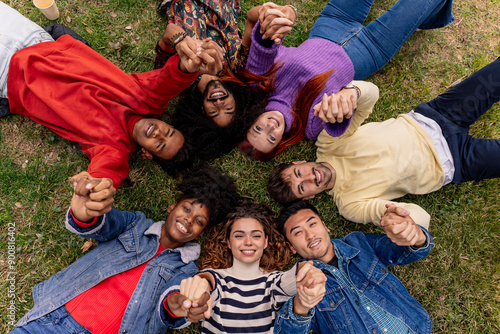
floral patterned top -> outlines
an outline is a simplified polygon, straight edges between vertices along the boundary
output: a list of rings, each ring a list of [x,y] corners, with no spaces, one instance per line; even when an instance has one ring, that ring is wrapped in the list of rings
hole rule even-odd
[[[166,15],[168,23],[173,23],[183,28],[189,36],[201,39],[210,37],[215,41],[223,48],[225,60],[234,73],[241,68],[245,68],[248,51],[241,43],[242,37],[238,27],[238,20],[241,7],[240,0],[224,1],[226,0],[163,0],[160,4],[158,10],[161,13]]]

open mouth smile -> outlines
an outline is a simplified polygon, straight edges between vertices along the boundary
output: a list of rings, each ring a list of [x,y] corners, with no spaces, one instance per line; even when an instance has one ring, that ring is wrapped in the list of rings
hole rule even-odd
[[[251,256],[251,255],[255,254],[256,251],[254,250],[242,250],[241,253],[242,251],[243,255]]]
[[[177,222],[176,225],[177,229],[181,232],[185,234],[189,234],[189,230],[187,228],[183,223],[179,222]]]
[[[222,99],[226,97],[227,97],[227,93],[225,92],[221,89],[214,89],[211,93],[208,98],[209,101],[212,100]]]
[[[268,119],[276,125],[276,127],[279,127],[280,126],[280,122],[274,117],[269,117]]]
[[[316,240],[314,241],[308,245],[308,248],[312,249],[316,249],[319,248],[320,242],[321,244],[321,240]]]
[[[148,137],[152,134],[155,128],[154,124],[148,124],[145,128],[145,136]]]

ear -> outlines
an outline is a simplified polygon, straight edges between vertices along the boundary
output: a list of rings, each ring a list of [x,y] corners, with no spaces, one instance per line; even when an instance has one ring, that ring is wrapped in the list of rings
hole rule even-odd
[[[324,221],[321,221],[325,227],[328,232],[329,235],[331,232],[330,230]]]
[[[303,201],[306,201],[311,199],[315,197],[315,195],[312,195],[302,198]]]
[[[227,245],[229,249],[231,249],[231,245],[228,239],[227,241]]]
[[[304,160],[301,161],[293,161],[292,164],[297,165],[295,164],[300,164],[308,162]]]
[[[153,155],[148,151],[144,148],[141,149],[142,154],[142,158],[145,159],[153,160],[151,159],[153,159]]]
[[[167,212],[170,213],[171,213],[172,210],[176,207],[177,203],[178,202],[176,202],[172,204],[167,208]]]
[[[264,248],[265,250],[268,246],[268,236],[265,237],[265,243]]]
[[[293,254],[294,254],[298,253],[296,251],[290,242],[287,242],[288,245]]]

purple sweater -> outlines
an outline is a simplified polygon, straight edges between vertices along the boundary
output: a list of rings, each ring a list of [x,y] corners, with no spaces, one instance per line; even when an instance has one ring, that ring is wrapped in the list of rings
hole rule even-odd
[[[314,115],[313,107],[322,100],[323,93],[330,95],[337,92],[344,86],[350,83],[354,77],[354,66],[342,47],[330,41],[320,38],[308,39],[297,47],[284,47],[262,39],[259,22],[257,23],[252,33],[252,40],[246,68],[257,75],[265,74],[275,62],[279,62],[283,65],[276,73],[276,89],[268,97],[266,111],[276,110],[282,113],[286,123],[285,132],[289,131],[293,122],[292,105],[298,93],[305,83],[314,76],[330,70],[334,67],[334,71],[329,78],[325,87],[313,102],[310,110],[305,132],[305,137],[314,141],[324,128],[330,136],[336,137],[344,133],[348,127],[351,119],[347,119],[340,123],[325,123],[318,117]]]

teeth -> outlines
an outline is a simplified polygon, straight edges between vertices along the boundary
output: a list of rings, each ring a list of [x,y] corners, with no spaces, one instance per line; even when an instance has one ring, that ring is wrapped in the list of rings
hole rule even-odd
[[[312,248],[316,246],[321,242],[319,241],[317,241],[315,242],[308,247],[311,248]]]
[[[215,93],[211,94],[210,98],[218,98],[223,97],[226,95],[222,92],[213,92]]]
[[[153,125],[152,125],[150,125],[146,133],[147,136],[151,135],[152,131],[153,133],[154,127]]]
[[[321,178],[321,173],[318,171],[316,171],[316,176],[319,184],[320,182],[321,184],[322,179]]]
[[[185,233],[188,233],[188,231],[183,224],[179,223],[177,223],[177,227]]]
[[[255,253],[255,251],[251,250],[243,250],[242,253],[244,253],[246,255],[251,255]]]

